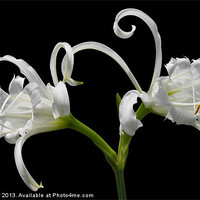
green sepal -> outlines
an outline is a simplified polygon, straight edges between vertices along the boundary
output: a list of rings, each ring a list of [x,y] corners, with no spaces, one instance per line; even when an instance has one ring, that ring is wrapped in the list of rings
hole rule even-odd
[[[119,107],[121,100],[121,98],[118,92],[116,95],[116,100],[117,110],[119,114]]]

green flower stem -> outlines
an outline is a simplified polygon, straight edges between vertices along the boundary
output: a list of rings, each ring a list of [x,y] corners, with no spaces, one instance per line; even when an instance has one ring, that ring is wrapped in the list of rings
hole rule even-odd
[[[115,176],[117,187],[118,195],[118,199],[121,200],[126,200],[127,198],[126,194],[126,190],[124,178],[124,170],[120,169],[119,169],[115,171]]]
[[[128,155],[129,146],[132,139],[132,136],[129,135],[122,130],[123,132],[124,133],[120,135],[120,138],[118,148],[117,163],[118,167],[122,170],[124,170],[126,162]],[[145,108],[144,104],[142,103],[138,109],[136,113],[137,119],[141,120],[150,112],[149,110]]]
[[[124,170],[126,162],[128,155],[129,146],[132,139],[132,136],[131,136],[127,134],[123,131],[123,133],[120,137],[118,149],[117,164],[117,169],[114,170],[115,175],[116,179],[117,188],[118,192],[118,196],[119,200],[125,200],[127,199],[126,195],[126,191],[124,177]],[[142,103],[138,109],[136,113],[137,119],[141,120],[150,112],[149,110],[145,108],[144,104]]]
[[[142,120],[145,116],[151,112],[150,110],[145,107],[143,103],[141,103],[141,104],[137,111],[136,110],[136,115],[137,119]]]
[[[78,120],[70,113],[68,117],[68,128],[70,128],[81,133],[91,139],[96,146],[103,152],[106,158],[106,159],[111,166],[114,172],[115,176],[119,200],[126,200],[127,198],[126,194],[126,190],[124,178],[124,170],[126,162],[128,155],[128,151],[129,147],[132,137],[125,133],[120,136],[120,139],[118,149],[118,155],[99,135],[87,126]],[[137,119],[142,120],[149,112],[149,110],[144,107],[143,102],[138,109],[136,113]],[[119,96],[118,99],[119,100],[117,104],[119,105],[120,101]]]
[[[69,121],[68,128],[70,128],[79,132],[91,139],[96,146],[105,154],[106,158],[110,165],[114,168],[117,162],[117,155],[115,151],[102,139],[99,135],[87,126],[78,120],[70,113],[69,117]]]

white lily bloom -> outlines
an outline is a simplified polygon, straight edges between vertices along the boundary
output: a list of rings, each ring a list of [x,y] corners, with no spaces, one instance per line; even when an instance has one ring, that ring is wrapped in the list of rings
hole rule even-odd
[[[129,32],[125,32],[120,29],[118,25],[119,20],[124,17],[129,15],[136,16],[140,18],[147,23],[153,34],[155,42],[156,52],[156,57],[154,71],[152,80],[150,88],[148,93],[140,90],[133,90],[128,92],[123,98],[120,104],[119,109],[119,117],[121,125],[120,127],[128,134],[132,136],[138,128],[142,126],[142,123],[136,118],[136,114],[133,109],[133,105],[137,102],[137,97],[141,98],[147,110],[154,113],[164,116],[169,119],[173,122],[180,124],[190,125],[200,130],[199,114],[198,112],[200,101],[200,83],[199,79],[200,71],[200,59],[194,61],[190,63],[189,59],[185,58],[179,59],[172,59],[166,66],[169,76],[163,77],[159,77],[160,75],[162,61],[161,40],[155,22],[147,15],[141,11],[136,9],[125,9],[118,13],[114,25],[114,33],[121,38],[128,38],[132,36],[136,28],[132,25],[132,30]]]
[[[165,116],[169,119],[178,124],[182,124],[194,126],[196,128],[200,130],[199,114],[198,110],[198,106],[200,103],[200,81],[199,77],[200,73],[200,60],[194,60],[191,64],[188,58],[184,58],[180,59],[172,59],[166,66],[169,76],[165,77],[161,77],[156,80],[155,86],[150,89],[149,95],[152,95],[153,90],[159,90],[155,97],[157,100],[157,102],[161,102],[161,98],[166,97],[165,100],[162,100],[162,107],[166,107],[166,113],[159,113],[159,110],[156,111],[157,113]]]
[[[55,85],[55,87],[49,84],[45,85],[35,70],[23,60],[15,58],[11,56],[5,56],[0,58],[0,61],[8,61],[18,66],[21,72],[30,81],[24,88],[24,78],[19,77],[14,77],[9,86],[9,94],[0,89],[0,137],[4,136],[7,142],[15,144],[15,148],[14,153],[16,165],[20,175],[28,187],[34,191],[41,187],[31,176],[26,168],[22,158],[22,147],[25,141],[31,136],[39,133],[52,131],[67,128],[68,126],[68,120],[70,113],[70,103],[66,85],[61,81],[59,82],[55,81],[57,75],[55,71],[51,70]],[[73,65],[70,64],[71,60],[64,60],[69,64],[62,68],[65,81],[72,81],[71,76]],[[52,57],[56,60],[56,54],[53,50]],[[51,57],[51,69],[57,63],[53,63]],[[59,43],[59,45],[68,46],[66,43]],[[69,51],[67,49],[66,54],[68,55]]]

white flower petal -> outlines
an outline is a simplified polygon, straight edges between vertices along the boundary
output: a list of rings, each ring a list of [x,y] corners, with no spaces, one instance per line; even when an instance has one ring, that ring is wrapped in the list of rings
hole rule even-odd
[[[58,52],[61,48],[64,48],[66,52],[66,53],[62,61],[61,65],[61,69],[63,76],[63,80],[64,84],[66,82],[71,85],[74,86],[81,84],[82,84],[82,82],[74,81],[75,80],[71,79],[71,75],[73,70],[74,62],[74,57],[73,52],[71,46],[67,43],[63,42],[59,42],[54,48],[51,55],[50,64],[50,68],[53,81],[54,85],[56,86],[58,83],[59,82],[56,69],[56,60]]]
[[[200,124],[196,115],[194,115],[194,112],[188,111],[183,109],[179,107],[171,107],[171,108],[167,115],[166,114],[166,118],[170,119],[172,122],[176,122],[176,124],[180,124],[189,125],[194,127],[200,130]]]
[[[62,81],[58,83],[56,87],[53,87],[49,85],[47,86],[49,90],[49,92],[53,95],[51,95],[53,99],[51,100],[53,101],[52,110],[55,120],[56,119],[61,116],[67,115],[68,116],[70,112],[70,103],[67,89],[64,83]]]
[[[25,79],[18,76],[15,78],[15,76],[14,76],[9,86],[9,94],[12,95],[16,95],[23,91],[24,80]]]
[[[133,109],[133,105],[137,103],[137,98],[140,97],[141,97],[141,95],[138,91],[134,90],[132,90],[125,94],[121,101],[120,105],[119,106],[119,118],[121,126],[121,127],[125,132],[131,136],[133,136],[134,135],[136,130],[140,127],[143,126],[141,122],[141,121],[136,118],[136,114]]]
[[[73,69],[73,65],[70,65],[68,60],[67,57],[68,57],[67,54],[66,54],[63,59],[62,61],[62,65],[60,66],[62,66],[63,82],[66,83],[66,82],[71,86],[75,86],[83,84],[83,82],[77,81],[71,78],[72,71]]]
[[[38,184],[37,183],[32,177],[26,168],[26,166],[24,164],[22,156],[22,148],[24,143],[31,135],[27,134],[20,138],[19,138],[17,142],[16,143],[14,153],[15,160],[18,171],[21,177],[26,184],[31,190],[36,191],[43,186],[40,185]]]
[[[0,120],[4,121],[8,121],[11,124],[12,128],[17,130],[23,127],[24,127],[27,122],[31,117],[31,111],[29,110],[25,112],[18,112],[12,111],[4,113],[0,118]]]
[[[198,60],[193,60],[192,65],[191,63],[192,71],[194,79],[197,79],[199,82],[200,78],[199,80],[200,76],[200,59],[196,59]]]
[[[55,86],[59,83],[56,68],[56,60],[58,52],[61,48],[64,48],[66,52],[67,58],[64,58],[62,64],[62,69],[63,77],[67,72],[70,76],[73,68],[74,57],[73,59],[73,53],[71,49],[71,47],[68,43],[60,42],[54,47],[54,48],[51,55],[50,64],[50,68],[53,81],[53,82]]]
[[[66,82],[71,86],[75,86],[83,84],[83,82],[74,80],[75,79],[69,78],[68,78]]]
[[[151,97],[150,103],[148,101],[148,104],[150,104],[152,105],[147,105],[147,103],[144,101],[143,101],[145,106],[150,107],[154,112],[163,116],[165,116],[171,107],[172,105],[170,101],[167,93],[165,89],[165,86],[163,82],[164,82],[169,79],[167,78],[169,77],[161,77],[156,80],[156,81],[152,86],[149,92],[150,99]]]
[[[38,88],[40,87],[35,83],[30,83],[25,87],[25,91],[28,92],[29,95],[31,99],[32,106],[33,108],[37,106],[41,101],[41,99],[42,97],[40,92]]]
[[[24,127],[28,120],[31,118],[32,114],[32,107],[31,103],[30,98],[26,93],[25,95],[23,91],[16,96],[9,96],[9,97],[5,103],[2,107],[2,111],[0,114],[0,121],[3,122],[9,122],[11,125],[13,129],[18,129]]]
[[[37,191],[38,189],[43,187],[40,183],[40,186],[33,178],[28,171],[23,161],[22,154],[22,149],[23,145],[27,139],[36,134],[51,131],[68,128],[67,127],[67,117],[61,117],[55,120],[52,114],[51,105],[46,99],[42,98],[40,103],[33,109],[33,111],[32,120],[31,118],[20,132],[21,137],[17,140],[15,147],[14,155],[17,168],[20,175],[23,180],[30,189],[34,191]]]
[[[5,135],[5,139],[8,143],[13,144],[17,143],[16,142],[19,138],[20,137],[19,132],[11,132],[13,133],[9,133]]]
[[[131,81],[137,90],[142,93],[142,90],[139,84],[134,76],[127,65],[124,61],[117,53],[107,46],[103,44],[96,42],[83,42],[85,43],[81,43],[73,47],[73,50],[74,54],[82,50],[91,49],[99,51],[106,54],[115,60],[122,68],[128,76]]]
[[[66,129],[68,126],[68,122],[67,124],[68,118],[67,116],[63,116],[59,117],[56,119],[52,112],[52,103],[48,101],[47,103],[46,99],[42,98],[40,103],[33,109],[33,114],[34,118],[31,126],[30,131],[34,134],[45,132],[56,131],[54,130]]]
[[[180,58],[174,59],[172,58],[169,63],[165,66],[171,79],[176,79],[174,78],[179,77],[191,71],[191,67],[189,59],[185,58],[181,58],[180,60]]]
[[[137,27],[132,25],[132,27],[131,31],[127,32],[123,31],[118,25],[118,21],[123,17],[121,16],[119,20],[119,18],[114,22],[113,29],[116,35],[121,38],[124,39],[130,38],[133,34],[136,29],[136,28]]]
[[[1,108],[7,98],[8,98],[9,94],[5,92],[5,91],[0,88],[0,108]],[[0,112],[1,114],[1,109]]]
[[[18,131],[16,130],[12,127],[10,122],[6,121],[0,120],[0,138],[6,135],[7,134],[14,133]]]
[[[43,82],[40,78],[36,71],[27,63],[23,60],[21,59],[17,59],[11,56],[7,55],[8,56],[0,57],[0,61],[7,61],[12,63],[18,66],[21,72],[21,73],[25,75],[29,81],[30,82],[34,82],[38,84],[40,86],[42,94],[46,97],[48,98],[45,88],[46,88],[44,83]]]
[[[135,31],[136,27],[132,25],[132,30],[129,32],[125,32],[120,29],[118,25],[119,20],[126,16],[134,16],[138,17],[144,21],[149,27],[153,35],[155,42],[156,50],[156,54],[154,71],[151,85],[153,84],[154,80],[160,76],[162,61],[162,54],[161,43],[161,39],[159,33],[157,29],[157,25],[156,24],[148,15],[141,11],[137,9],[129,8],[130,9],[125,9],[120,11],[116,16],[114,24],[114,30],[115,34],[121,38],[128,38],[132,36],[134,31]]]
[[[67,78],[71,76],[73,67],[72,63],[73,64],[72,60],[70,63],[69,59],[69,55],[67,54],[66,54],[63,59],[61,65],[61,69],[63,77],[63,82],[66,82]],[[73,57],[73,52],[71,48],[71,45],[69,49],[70,53],[71,51],[71,61]],[[55,61],[56,63],[56,60]]]

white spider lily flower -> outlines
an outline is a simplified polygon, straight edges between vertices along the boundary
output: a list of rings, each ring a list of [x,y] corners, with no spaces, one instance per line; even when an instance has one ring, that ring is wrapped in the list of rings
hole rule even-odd
[[[55,81],[55,87],[49,84],[45,85],[35,70],[23,60],[15,58],[11,56],[5,56],[0,58],[0,61],[7,61],[13,63],[18,66],[21,72],[30,81],[24,88],[24,79],[18,76],[13,78],[9,86],[9,93],[7,93],[1,89],[0,90],[0,137],[5,137],[6,141],[15,145],[14,155],[17,168],[20,175],[23,180],[30,189],[34,191],[43,186],[38,184],[31,176],[26,168],[22,158],[22,147],[25,141],[31,136],[39,133],[52,131],[67,128],[70,116],[70,103],[67,89],[63,81],[59,82]],[[73,66],[65,59],[70,67],[69,71],[67,66],[63,67],[63,73],[65,81],[69,80],[72,81],[71,76]],[[57,75],[55,71],[51,71],[54,80]],[[55,60],[56,56],[53,51],[52,55]],[[51,69],[53,64],[51,63]],[[65,47],[66,43],[63,44]]]
[[[200,130],[199,113],[198,111],[200,102],[200,81],[199,77],[200,73],[200,59],[194,60],[191,64],[188,58],[184,58],[180,59],[172,59],[166,66],[169,76],[163,77],[158,78],[155,83],[149,91],[149,95],[155,99],[158,105],[159,103],[158,108],[152,107],[153,111],[157,113],[164,116],[169,119],[173,122],[180,124],[190,125]]]
[[[172,59],[166,66],[169,76],[160,76],[162,61],[161,40],[155,22],[147,15],[141,11],[136,9],[125,9],[118,13],[114,25],[114,33],[121,38],[128,38],[133,35],[136,28],[132,25],[132,30],[129,32],[125,32],[120,29],[118,25],[119,20],[124,17],[130,15],[136,16],[140,18],[147,23],[153,34],[155,42],[156,51],[156,55],[154,71],[152,80],[150,88],[147,93],[136,88],[138,90],[133,90],[124,95],[119,107],[119,117],[121,125],[120,127],[128,134],[132,136],[138,128],[142,126],[142,123],[137,119],[136,114],[133,109],[133,105],[137,102],[138,97],[142,99],[144,106],[143,108],[144,116],[148,113],[151,112],[164,116],[168,119],[179,124],[191,125],[200,130],[200,125],[199,118],[200,116],[198,111],[200,107],[200,83],[199,79],[200,75],[200,59],[194,61],[190,63],[189,59],[185,58],[179,59]]]
[[[17,168],[22,178],[29,188],[35,191],[42,186],[38,185],[34,179],[31,176],[27,170],[23,162],[22,155],[22,147],[25,141],[31,136],[39,133],[52,131],[62,129],[68,128],[68,117],[70,113],[70,106],[69,99],[66,87],[63,82],[59,82],[56,87],[51,86],[47,84],[47,90],[51,96],[49,99],[42,97],[38,91],[37,86],[35,83],[26,86],[26,90],[32,102],[28,104],[31,104],[35,106],[32,109],[32,118],[28,121],[26,125],[20,133],[22,137],[21,137],[16,141],[15,152],[15,160]],[[35,102],[38,98],[41,100],[39,102]]]

